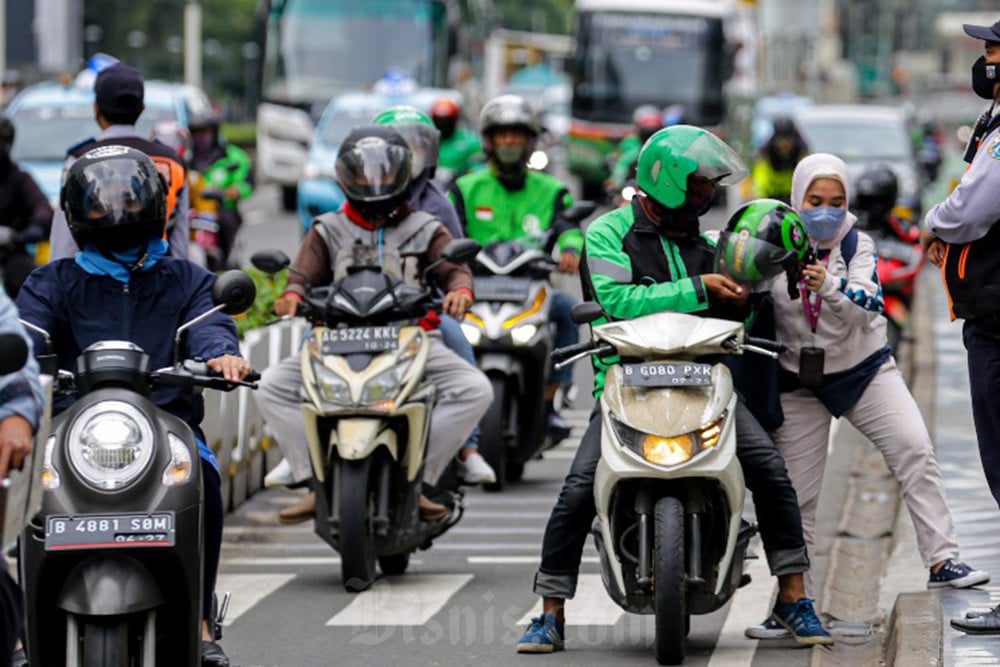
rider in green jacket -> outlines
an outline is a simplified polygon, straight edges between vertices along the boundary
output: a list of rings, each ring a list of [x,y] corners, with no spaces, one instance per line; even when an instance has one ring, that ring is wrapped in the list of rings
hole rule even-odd
[[[460,124],[461,109],[453,99],[445,97],[435,102],[430,111],[430,118],[441,134],[436,179],[446,184],[482,165],[482,147],[478,137]]]
[[[502,95],[484,105],[480,121],[483,145],[488,158],[488,168],[459,178],[453,185],[449,193],[468,236],[485,246],[493,242],[517,240],[529,246],[535,244],[548,251],[558,246],[560,254],[559,271],[573,275],[578,271],[583,235],[577,225],[563,221],[561,213],[573,203],[568,189],[557,179],[547,174],[527,169],[527,163],[541,129],[534,111],[524,98],[514,95]],[[578,343],[578,326],[571,321],[570,312],[576,301],[571,295],[554,290],[550,317],[556,328],[554,346],[563,347]],[[549,433],[554,436],[565,435],[568,431],[565,423],[554,410],[552,404],[558,388],[572,381],[572,369],[568,365],[559,370],[552,370],[546,392]]]

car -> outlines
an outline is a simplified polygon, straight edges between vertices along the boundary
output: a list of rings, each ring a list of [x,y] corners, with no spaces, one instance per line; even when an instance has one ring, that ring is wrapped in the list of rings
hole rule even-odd
[[[341,142],[353,127],[368,124],[376,114],[392,106],[409,105],[428,113],[435,101],[447,96],[461,105],[461,94],[454,89],[421,88],[400,94],[373,92],[356,92],[341,94],[332,98],[323,111],[312,138],[303,174],[297,185],[297,211],[304,234],[308,230],[316,216],[339,209],[345,201],[344,194],[336,183],[335,164]]]
[[[86,138],[96,136],[101,130],[94,118],[93,77],[80,77],[71,83],[43,82],[25,88],[13,98],[6,111],[17,131],[11,157],[30,173],[53,206],[57,207],[63,165],[68,149]],[[167,119],[175,120],[185,125],[193,114],[203,115],[212,111],[209,99],[201,89],[192,85],[155,80],[145,81],[144,103],[146,107],[137,124],[139,133],[147,137],[156,121]]]
[[[791,117],[797,109],[813,106],[814,102],[811,97],[788,94],[760,97],[754,104],[751,123],[751,146],[755,151],[760,149],[773,133],[773,119],[785,116]]]
[[[852,180],[856,179],[865,169],[875,164],[886,164],[895,174],[900,188],[894,213],[910,222],[919,222],[922,212],[922,184],[920,167],[907,127],[907,120],[902,110],[893,106],[854,104],[850,105],[818,105],[799,109],[794,112],[793,119],[808,145],[811,153],[824,152],[836,155],[846,162]]]

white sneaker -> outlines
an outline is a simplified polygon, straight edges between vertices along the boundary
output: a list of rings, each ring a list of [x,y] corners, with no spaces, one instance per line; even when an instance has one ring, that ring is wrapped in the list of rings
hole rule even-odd
[[[292,469],[287,459],[283,459],[264,477],[264,488],[276,488],[290,485],[295,482]]]
[[[464,482],[468,484],[491,484],[496,482],[496,475],[494,470],[478,451],[474,451],[463,461],[459,458],[459,475]]]
[[[759,624],[746,628],[744,633],[747,638],[762,640],[785,639],[792,637],[791,633],[779,624],[774,618],[770,616]]]

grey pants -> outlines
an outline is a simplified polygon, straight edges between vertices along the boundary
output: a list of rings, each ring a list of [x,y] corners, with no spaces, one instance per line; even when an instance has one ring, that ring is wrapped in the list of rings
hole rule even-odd
[[[438,335],[431,335],[430,349],[425,378],[437,387],[437,401],[432,410],[423,481],[434,485],[492,403],[492,388],[485,375],[446,347]],[[301,357],[295,354],[266,369],[254,397],[270,431],[275,435],[282,453],[289,463],[296,481],[304,481],[313,476],[301,410],[302,392]]]

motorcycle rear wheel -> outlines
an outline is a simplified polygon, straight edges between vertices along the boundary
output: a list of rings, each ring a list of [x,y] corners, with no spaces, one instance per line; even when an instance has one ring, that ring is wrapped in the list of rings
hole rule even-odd
[[[687,630],[689,619],[686,609],[685,584],[685,524],[682,503],[676,498],[668,496],[660,499],[655,506],[653,572],[654,578],[655,636],[655,656],[659,665],[680,665],[685,659]]]
[[[373,487],[370,482],[371,458],[358,461],[340,461],[339,490],[340,525],[339,548],[341,559],[343,585],[348,592],[359,592],[369,589],[375,578],[375,538],[371,520]]]
[[[496,479],[494,483],[484,485],[484,489],[488,491],[501,491],[505,487],[507,479],[507,419],[509,414],[508,402],[514,399],[508,395],[505,378],[492,376],[490,378],[494,396],[493,401],[480,423],[480,437],[479,446],[480,452],[495,472]]]
[[[83,623],[83,640],[81,648],[81,667],[126,667],[130,666],[129,649],[129,629],[127,620],[117,617],[113,617],[109,619],[95,618],[86,619]]]

